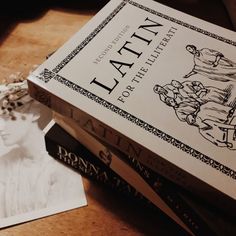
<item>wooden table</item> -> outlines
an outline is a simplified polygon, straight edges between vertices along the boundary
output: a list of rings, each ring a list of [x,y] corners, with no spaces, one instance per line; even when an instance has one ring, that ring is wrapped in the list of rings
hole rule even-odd
[[[83,181],[88,202],[88,206],[30,222],[7,228],[0,231],[0,236],[8,236],[12,235],[16,236],[53,235],[97,235],[161,235],[176,236],[185,234],[179,226],[174,223],[161,213],[154,214],[150,211],[146,210],[132,202],[105,188],[84,178]],[[19,71],[27,74],[34,64],[40,64],[48,54],[54,51],[68,39],[95,14],[97,10],[85,10],[79,9],[73,10],[66,8],[53,7],[49,9],[45,9],[35,17],[29,20],[19,18],[14,20],[11,18],[6,17],[0,20],[0,80],[2,81],[11,74]],[[224,13],[221,22],[219,19],[220,25],[231,27],[228,19]]]

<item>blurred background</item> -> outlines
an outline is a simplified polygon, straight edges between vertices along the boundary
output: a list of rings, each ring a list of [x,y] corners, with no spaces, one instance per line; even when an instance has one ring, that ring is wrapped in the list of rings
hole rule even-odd
[[[236,0],[173,0],[155,0],[164,4],[184,12],[211,22],[230,29],[235,29],[236,24],[235,20],[236,8]],[[57,7],[66,8],[73,11],[85,9],[99,9],[109,1],[107,0],[88,0],[84,1],[74,0],[67,1],[59,0],[55,0],[41,1],[37,0],[31,1],[22,0],[14,2],[14,4],[10,1],[5,1],[4,4],[1,4],[0,17],[7,19],[18,19],[16,18],[26,19],[33,18],[38,16],[47,9],[53,7]]]

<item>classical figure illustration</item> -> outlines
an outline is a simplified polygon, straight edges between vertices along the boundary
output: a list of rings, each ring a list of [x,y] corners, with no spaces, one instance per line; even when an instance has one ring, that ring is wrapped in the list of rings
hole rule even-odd
[[[167,97],[172,98],[179,104],[180,102],[187,101],[196,101],[196,100],[201,104],[202,104],[208,101],[214,101],[218,103],[223,104],[227,103],[230,93],[230,87],[226,89],[223,90],[216,87],[210,86],[203,86],[203,84],[199,81],[185,81],[181,83],[180,82],[176,80],[172,80],[170,84],[167,84],[163,86],[156,84],[153,89],[155,93],[159,94],[160,100],[164,102],[166,102],[165,101]]]
[[[4,85],[0,85],[0,102],[1,106],[0,117],[0,137],[4,145],[10,148],[8,152],[0,156],[0,218],[6,218],[49,208],[54,207],[59,209],[68,204],[68,206],[73,203],[75,208],[75,202],[79,203],[82,196],[83,190],[81,183],[81,177],[70,169],[66,168],[47,154],[45,147],[44,136],[42,129],[50,119],[50,110],[32,99],[27,92],[27,84],[24,80],[23,82],[15,83]]]
[[[226,147],[230,149],[236,149],[236,113],[235,108],[230,107],[226,106],[213,102],[208,102],[200,106],[199,111],[190,115],[188,115],[186,120],[188,124],[197,126],[201,135],[208,140],[214,144],[221,147]]]
[[[188,78],[193,75],[195,74],[199,74],[210,79],[223,82],[231,81],[235,81],[236,83],[236,63],[225,57],[222,53],[212,49],[205,48],[201,49],[196,49],[198,48],[194,45],[186,45],[186,50],[193,55],[193,59],[194,63],[193,69],[187,74],[183,78]]]
[[[232,95],[231,92],[231,85],[225,89],[221,89],[211,86],[205,86],[199,81],[186,81],[180,82],[176,80],[172,80],[171,83],[163,86],[156,84],[153,89],[159,96],[160,101],[173,108],[178,119],[186,124],[198,127],[199,133],[206,139],[215,145],[221,147],[225,147],[232,150],[236,150],[236,104],[227,102]],[[173,88],[170,90],[175,92],[171,93],[165,88],[170,88],[170,84]]]

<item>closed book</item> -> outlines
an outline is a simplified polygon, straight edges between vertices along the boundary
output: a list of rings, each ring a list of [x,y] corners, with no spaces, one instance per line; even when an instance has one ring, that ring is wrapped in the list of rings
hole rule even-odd
[[[110,153],[106,158],[112,158],[112,153],[108,149],[104,150],[98,150],[100,158],[95,157],[93,153],[69,134],[60,126],[52,121],[45,129],[45,139],[46,149],[51,156],[68,166],[73,168],[85,176],[98,181],[115,190],[127,196],[132,197],[137,200],[141,200],[141,202],[151,208],[160,210],[171,218],[175,222],[177,223],[184,229],[186,233],[193,235],[192,231],[180,219],[159,196],[158,194],[153,191],[154,194],[147,193],[150,186],[137,185],[136,183],[144,182],[137,172],[136,176],[132,173],[127,172],[132,169],[124,168],[122,173],[126,172],[126,176],[130,176],[127,182],[122,178],[125,174],[121,175],[121,173],[117,174],[113,169],[118,169],[109,167],[103,160],[105,159],[106,153]],[[143,186],[144,188],[142,193],[136,190]],[[122,167],[128,166],[125,164],[117,163]],[[131,180],[131,178],[135,178],[135,180]],[[198,225],[194,225],[196,228]]]
[[[75,139],[92,153],[93,153],[95,159],[101,162],[132,186],[157,207],[161,209],[164,213],[173,219],[177,223],[184,228],[188,227],[194,235],[214,235],[214,231],[208,227],[208,224],[202,219],[191,205],[187,204],[181,195],[180,189],[175,185],[161,176],[155,173],[150,169],[145,167],[130,156],[127,156],[111,147],[106,145],[100,140],[81,129],[75,134],[71,128],[60,121],[55,120],[56,124],[60,126],[61,132],[67,133],[65,136],[68,141]],[[154,198],[150,193],[150,188],[154,193]],[[59,137],[63,135],[56,134],[57,138],[60,139]],[[55,136],[55,131],[53,135]],[[183,227],[183,222],[185,226]],[[85,160],[86,156],[84,156]]]
[[[140,193],[106,165],[98,159],[93,157],[95,156],[79,142],[70,135],[61,127],[52,120],[44,130],[45,138],[46,150],[52,157],[61,162],[67,166],[74,169],[80,173],[85,177],[91,180],[95,181],[116,192],[126,196],[133,200],[135,200],[146,207],[153,209],[158,209]]]
[[[235,32],[216,26],[150,0],[112,0],[100,11],[77,33],[29,76],[28,81],[30,95],[58,112],[75,120],[82,125],[87,120],[91,118],[96,127],[108,127],[108,132],[101,134],[114,146],[129,155],[134,155],[137,160],[154,171],[206,199],[210,203],[235,216],[236,208],[236,133],[235,129],[236,121],[235,113],[236,95],[235,83],[236,79],[236,36]]]
[[[50,127],[45,136],[47,150],[51,156],[74,168],[85,176],[109,187],[125,196],[129,197],[129,199],[138,201],[138,203],[147,208],[155,211],[157,208],[140,193],[136,190],[118,175],[106,164],[93,154],[83,145],[79,141],[79,134],[74,137],[69,134],[71,131],[68,127],[53,122],[48,126]],[[154,173],[149,169],[143,166],[130,156],[124,157],[121,153],[117,152],[119,157],[124,161],[130,164],[147,182],[151,186],[153,186],[159,195],[180,215],[187,221],[195,235],[209,235],[224,236],[222,235],[233,236],[236,234],[236,227],[234,223],[234,219],[226,216],[216,209],[211,207],[205,202],[200,201],[196,196],[190,194],[167,180],[161,176]],[[88,147],[94,151],[94,146],[98,147],[94,142],[94,138],[92,135]],[[108,149],[105,151],[99,149],[97,153],[108,153]]]

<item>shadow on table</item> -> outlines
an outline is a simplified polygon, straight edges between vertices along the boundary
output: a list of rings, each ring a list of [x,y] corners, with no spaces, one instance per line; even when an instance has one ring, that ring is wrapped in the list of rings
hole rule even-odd
[[[13,30],[17,24],[21,22],[34,21],[42,17],[49,9],[53,8],[57,8],[57,9],[74,13],[82,13],[83,11],[87,12],[89,10],[97,10],[104,6],[108,0],[104,0],[94,1],[95,0],[80,1],[72,0],[68,1],[60,0],[38,1],[40,0],[30,1],[23,0],[15,2],[7,1],[1,6],[0,11],[0,46],[4,40]]]
[[[45,13],[47,9],[45,5],[46,4],[35,4],[35,6],[34,7],[32,3],[28,4],[27,5],[25,1],[20,1],[12,3],[13,2],[7,1],[4,4],[4,6],[1,6],[0,13],[0,46],[2,43],[14,29],[19,22],[36,20],[40,17]]]
[[[89,187],[86,192],[87,197],[88,197],[94,201],[107,211],[115,214],[116,217],[130,225],[130,229],[134,229],[141,233],[139,235],[157,236],[188,236],[190,235],[186,232],[178,225],[158,209],[154,209],[149,206],[144,202],[135,198],[132,196],[127,196],[121,193],[111,189],[99,183],[91,181]],[[99,217],[103,217],[101,214]],[[112,227],[111,225],[106,227]]]
[[[228,13],[222,0],[178,0],[172,1],[174,0],[155,0],[157,1],[164,4],[183,12],[199,18],[223,27],[233,30],[233,25],[230,18]]]
[[[41,17],[48,9],[53,8],[61,9],[64,11],[69,11],[75,13],[82,10],[98,10],[104,6],[109,0],[88,0],[84,1],[72,0],[67,1],[63,0],[59,0],[39,1],[40,0],[30,1],[22,0],[17,2],[5,1],[2,5],[0,11],[0,44],[14,28],[18,22],[27,21],[32,21],[37,19]],[[233,30],[233,26],[231,22],[228,14],[224,5],[221,0],[180,0],[176,1],[168,0],[155,0],[157,1],[171,7],[210,22],[229,29]]]

